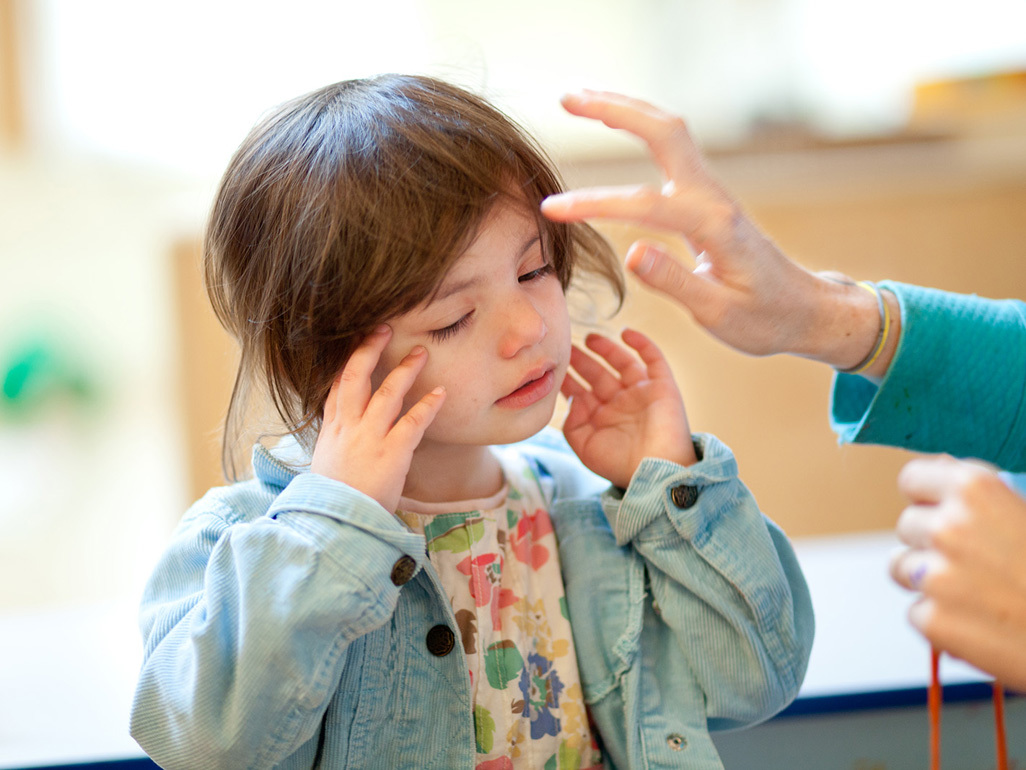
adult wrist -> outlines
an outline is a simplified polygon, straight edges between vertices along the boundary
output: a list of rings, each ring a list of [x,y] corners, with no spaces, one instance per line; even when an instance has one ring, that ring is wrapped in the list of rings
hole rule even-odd
[[[856,285],[870,293],[877,302],[879,322],[877,336],[872,346],[863,358],[857,363],[849,367],[835,367],[840,374],[862,374],[873,369],[874,365],[880,357],[888,342],[892,327],[892,321],[890,309],[880,289],[873,283],[865,281],[858,281]]]
[[[892,291],[869,282],[858,282],[838,273],[826,273],[819,276],[825,283],[834,285],[825,287],[816,326],[821,331],[816,338],[818,345],[807,357],[828,364],[841,373],[857,374],[877,382],[885,377],[898,346],[902,329],[900,304]]]
[[[794,351],[797,355],[826,364],[840,370],[853,369],[866,362],[879,340],[881,329],[880,302],[874,292],[868,291],[851,278],[839,273],[819,273],[814,276],[816,283],[813,306],[808,322],[803,349]]]

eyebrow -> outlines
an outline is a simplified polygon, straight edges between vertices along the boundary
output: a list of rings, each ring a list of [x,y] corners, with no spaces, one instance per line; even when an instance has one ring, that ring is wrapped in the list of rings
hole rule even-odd
[[[441,301],[451,296],[475,287],[488,281],[485,276],[479,275],[469,279],[460,281],[443,283],[435,294],[431,299],[431,303]],[[518,259],[528,252],[540,239],[540,235],[537,234],[527,240],[516,257]]]

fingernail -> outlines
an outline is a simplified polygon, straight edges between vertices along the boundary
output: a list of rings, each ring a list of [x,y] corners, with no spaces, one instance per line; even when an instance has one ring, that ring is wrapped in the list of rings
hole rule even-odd
[[[925,563],[921,563],[909,574],[909,582],[912,588],[917,591],[921,590],[922,584],[927,572],[927,566]]]
[[[541,210],[560,208],[565,206],[567,199],[566,195],[562,193],[547,196],[541,203]]]
[[[630,268],[636,275],[643,276],[649,273],[654,266],[657,251],[652,247],[646,246],[643,250],[641,256]]]
[[[655,255],[650,250],[646,249],[641,259],[636,267],[636,273],[640,275],[644,275],[649,273],[654,265],[655,261]]]
[[[373,330],[373,334],[381,335],[390,332],[390,327],[386,324],[380,324]]]
[[[417,344],[410,352],[409,355],[412,356],[420,356],[426,352],[426,348]]]
[[[431,390],[432,394],[437,396],[445,394],[445,388],[442,386],[438,386]]]

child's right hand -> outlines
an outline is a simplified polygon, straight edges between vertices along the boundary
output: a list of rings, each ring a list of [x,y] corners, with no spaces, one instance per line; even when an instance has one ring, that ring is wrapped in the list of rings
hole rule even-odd
[[[419,346],[413,349],[374,391],[370,379],[391,336],[391,328],[382,324],[356,348],[330,389],[324,408],[323,421],[313,452],[311,471],[345,483],[374,499],[390,512],[395,512],[408,474],[414,451],[445,400],[444,388],[435,388],[402,414],[404,399],[427,360],[427,351]]]

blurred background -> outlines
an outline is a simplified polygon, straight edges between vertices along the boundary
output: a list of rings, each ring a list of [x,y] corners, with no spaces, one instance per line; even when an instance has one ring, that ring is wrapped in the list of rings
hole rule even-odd
[[[993,297],[1026,297],[1026,8],[1024,0],[947,4],[917,0],[864,0],[858,4],[800,0],[522,0],[516,4],[434,0],[149,3],[136,0],[0,0],[0,768],[139,753],[124,727],[141,651],[134,625],[139,592],[172,528],[191,501],[220,479],[219,432],[233,373],[233,349],[207,307],[198,272],[199,243],[214,187],[234,148],[257,118],[274,104],[329,82],[386,71],[429,72],[483,93],[540,136],[571,185],[661,181],[638,143],[560,112],[560,93],[582,87],[613,89],[648,99],[685,116],[718,175],[783,248],[812,269],[837,269],[864,280],[890,278]],[[893,480],[909,454],[888,448],[838,446],[827,424],[830,371],[799,359],[751,359],[721,349],[675,308],[635,287],[625,309],[606,326],[639,325],[665,349],[682,386],[694,429],[715,432],[735,450],[743,476],[767,513],[795,538],[821,608],[810,688],[880,689],[885,670],[898,670],[885,686],[922,685],[928,655],[902,619],[908,598],[888,582],[881,548],[902,506]],[[917,768],[925,754],[925,718],[886,711],[875,717],[843,717],[852,739],[839,740],[819,722],[797,737],[775,737],[734,766],[766,766],[771,753],[788,767],[785,749],[819,741],[860,756],[889,729],[895,753]],[[977,742],[961,740],[967,767],[973,767],[990,728],[984,709]],[[603,225],[621,254],[641,230]]]
[[[980,0],[966,7],[915,0],[866,0],[858,5],[797,0],[525,0],[514,5],[437,0],[143,3],[126,0],[0,0],[0,602],[2,611],[74,605],[116,595],[135,596],[179,515],[220,473],[218,431],[232,368],[232,351],[209,316],[196,271],[197,248],[214,186],[234,147],[263,111],[283,100],[331,81],[386,71],[426,72],[454,80],[487,95],[540,136],[572,184],[659,180],[637,143],[561,113],[557,97],[579,87],[615,89],[648,99],[685,115],[719,174],[785,249],[813,268],[837,268],[863,279],[896,278],[968,292],[1024,296],[1026,241],[1026,4],[1020,0]],[[612,324],[642,323],[672,355],[696,429],[717,432],[736,450],[744,475],[769,514],[796,537],[889,527],[900,509],[893,478],[905,455],[894,450],[840,449],[825,425],[829,374],[800,360],[751,360],[718,349],[679,313],[640,291]],[[606,227],[621,252],[638,233],[627,227]]]

